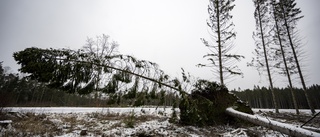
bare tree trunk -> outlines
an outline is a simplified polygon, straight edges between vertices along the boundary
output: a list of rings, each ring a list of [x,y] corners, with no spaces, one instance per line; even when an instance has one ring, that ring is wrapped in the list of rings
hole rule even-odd
[[[43,88],[40,99],[40,104],[42,102],[45,89],[46,88]]]
[[[237,118],[245,120],[255,124],[269,128],[273,130],[275,130],[288,135],[290,136],[305,137],[320,136],[320,133],[315,132],[307,130],[302,128],[296,127],[292,125],[279,122],[275,121],[255,115],[248,114],[234,110],[234,109],[230,107],[226,109],[226,112],[227,114]]]
[[[49,105],[50,103],[50,107],[52,107],[52,104],[54,93],[52,93],[50,101]]]
[[[18,94],[16,100],[16,104],[18,104],[21,92],[22,91],[18,91]]]
[[[266,51],[266,47],[264,35],[262,25],[260,10],[260,4],[258,1],[258,8],[257,6],[258,12],[258,17],[260,29],[261,37],[263,48],[265,61],[267,69],[269,83],[270,85],[270,89],[272,94],[273,102],[276,112],[277,113],[279,113],[278,106],[275,95],[273,87],[273,84],[271,75],[268,61],[268,57]]]
[[[286,14],[282,14],[284,15],[284,21],[288,37],[290,44],[294,57],[296,63],[300,78],[303,88],[304,93],[306,97],[307,102],[311,110],[312,114],[315,114],[315,110],[313,105],[307,92],[307,89],[305,84],[304,77],[303,77],[299,62],[298,58],[297,57],[296,53],[292,40],[289,26],[287,22],[287,19]],[[282,4],[281,3],[281,8],[284,13],[284,8]]]
[[[33,88],[33,90],[31,99],[31,103],[34,107],[35,103],[35,101],[33,101],[34,99],[35,94],[36,90],[36,88]]]
[[[223,85],[224,85],[223,73],[222,66],[222,58],[221,43],[221,35],[220,30],[221,32],[220,27],[220,15],[219,6],[219,2],[216,2],[217,6],[216,7],[217,25],[217,27],[218,31],[217,29],[218,41],[217,39],[218,43],[219,61],[219,68],[220,80],[220,84]]]
[[[278,24],[278,20],[276,19],[275,8],[273,4],[273,10],[275,23],[276,29],[277,35],[276,33],[279,43],[279,44],[281,51],[283,60],[285,67],[286,72],[289,84],[289,86],[292,96],[293,102],[296,112],[296,114],[299,114],[299,110],[295,95],[295,92],[294,94],[291,78],[290,73],[288,69],[286,60],[285,55],[284,49],[283,48],[282,41],[280,36],[280,32]]]

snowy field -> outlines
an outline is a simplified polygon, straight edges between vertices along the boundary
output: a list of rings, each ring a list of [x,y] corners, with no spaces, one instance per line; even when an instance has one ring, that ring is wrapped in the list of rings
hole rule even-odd
[[[159,107],[157,110],[156,107],[134,107],[136,108],[130,107],[126,107],[114,108],[116,107],[109,108],[89,107],[11,107],[6,109],[12,112],[23,112],[42,113],[90,113],[99,112],[104,113],[108,112],[119,113],[127,113],[133,111],[138,112],[142,110],[149,113],[163,112],[164,111],[171,114],[173,108],[169,107],[165,107],[167,108]],[[260,110],[264,112],[273,112],[274,114],[275,110],[273,109],[264,109],[254,108],[252,109],[256,114]],[[295,113],[295,109],[279,109],[280,113]],[[304,114],[311,114],[311,111],[308,109],[300,109],[299,111]],[[179,111],[178,107],[175,111]],[[319,113],[320,110],[315,110]]]
[[[102,108],[96,107],[98,108],[92,107],[12,107],[8,108],[5,108],[12,112],[21,112],[26,113],[28,112],[40,114],[45,113],[129,113],[133,111],[138,114],[141,114],[142,112],[145,114],[152,114],[162,112],[167,114],[171,114],[172,112],[172,108],[167,107],[167,108],[160,107],[156,109],[156,107],[126,107],[114,108],[116,107],[108,108]],[[176,109],[177,111],[180,109]]]
[[[6,115],[5,118],[12,121],[0,121],[1,127],[0,136],[59,136],[63,137],[86,136],[101,136],[105,137],[110,136],[112,137],[117,136],[121,137],[124,136],[190,136],[194,137],[199,136],[222,136],[231,137],[235,136],[244,137],[256,135],[261,136],[287,136],[278,132],[259,126],[252,125],[244,127],[236,127],[227,125],[223,126],[205,127],[182,126],[178,124],[169,123],[172,112],[172,108],[141,107],[135,108],[103,108],[69,107],[12,107],[10,108],[5,108]],[[296,110],[288,109],[281,109],[279,114],[275,114],[273,109],[253,109],[256,115],[266,117],[280,122],[292,124],[294,126],[299,126],[312,117],[310,110],[300,110],[300,115],[298,116],[294,114]],[[319,130],[318,119],[306,126],[309,129]],[[179,109],[175,110],[179,113]],[[7,125],[3,123],[8,123]]]

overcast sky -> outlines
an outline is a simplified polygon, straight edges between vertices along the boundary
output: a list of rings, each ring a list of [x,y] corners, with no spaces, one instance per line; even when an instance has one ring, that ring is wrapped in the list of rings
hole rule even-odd
[[[161,69],[173,77],[181,75],[181,67],[196,77],[217,81],[210,70],[196,67],[197,63],[208,63],[201,57],[210,51],[201,43],[200,38],[209,38],[208,29],[205,22],[208,17],[207,8],[209,0],[106,0],[0,0],[0,61],[4,61],[4,66],[10,66],[14,71],[19,68],[12,56],[13,52],[23,50],[28,47],[55,48],[64,48],[79,49],[84,45],[87,37],[94,37],[104,34],[108,35],[120,44],[119,51],[124,54],[132,55],[140,59],[150,60],[159,64]],[[253,85],[268,86],[265,76],[260,77],[254,68],[248,68],[246,65],[251,59],[254,48],[254,42],[252,38],[252,33],[255,28],[253,13],[254,9],[252,0],[236,0],[236,5],[232,13],[234,17],[233,21],[236,26],[237,37],[235,41],[235,51],[247,57],[238,64],[244,74],[244,78],[236,77],[234,81],[227,83],[228,88],[253,88]],[[300,36],[304,37],[305,51],[307,54],[307,59],[303,62],[304,66],[304,73],[307,77],[307,85],[316,84],[320,84],[320,36],[320,23],[319,0],[297,0],[297,6],[301,8],[302,14],[306,16],[298,22],[298,26],[301,32]],[[276,78],[274,84],[278,87],[282,87],[286,86],[286,79]]]

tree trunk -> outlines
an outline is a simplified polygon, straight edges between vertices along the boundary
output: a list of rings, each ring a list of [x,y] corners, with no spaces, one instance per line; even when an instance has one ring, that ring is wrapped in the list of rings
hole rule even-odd
[[[53,105],[52,104],[54,93],[55,92],[52,92],[51,99],[50,100],[50,104],[49,102],[51,108]]]
[[[40,99],[40,104],[42,102],[45,90],[45,88],[43,88]]]
[[[36,88],[33,88],[32,94],[31,101],[32,106],[36,105],[35,104],[34,98],[36,90]]]
[[[296,112],[296,114],[300,115],[299,114],[299,110],[298,105],[296,99],[295,93],[294,93],[291,79],[289,70],[288,69],[286,60],[285,55],[284,49],[283,48],[281,39],[280,34],[280,32],[277,19],[276,20],[275,8],[273,4],[273,10],[275,23],[276,29],[277,34],[276,34],[279,41],[279,45],[281,50],[283,60],[285,67],[286,72],[289,84],[289,86],[292,96],[293,102]]]
[[[20,95],[22,91],[19,91],[18,89],[18,94],[16,100],[16,104],[18,104],[20,96]]]
[[[302,73],[300,66],[299,61],[297,57],[296,53],[292,40],[289,26],[287,22],[287,19],[286,14],[285,14],[283,5],[281,3],[281,8],[283,12],[284,17],[284,21],[288,37],[290,44],[294,57],[296,63],[300,78],[303,88],[304,93],[306,97],[307,102],[311,110],[312,114],[315,114],[315,110],[310,99],[309,94],[308,96],[307,90],[304,79]]]
[[[314,132],[298,127],[296,127],[292,125],[279,122],[271,120],[270,119],[261,117],[256,115],[252,115],[237,111],[230,107],[226,109],[226,112],[227,114],[232,116],[243,120],[248,121],[255,124],[269,128],[273,130],[278,131],[282,133],[286,134],[290,136],[305,137],[320,136],[320,133]]]
[[[221,34],[220,30],[221,32],[220,27],[220,16],[219,5],[219,1],[215,1],[217,5],[216,7],[217,13],[216,12],[217,20],[217,28],[218,38],[217,42],[218,42],[219,61],[219,67],[220,83],[222,85],[224,85],[223,73],[222,66],[222,58],[221,43]]]
[[[270,89],[272,94],[273,102],[276,112],[277,113],[279,113],[278,106],[275,95],[273,88],[273,84],[271,75],[269,67],[268,59],[266,51],[266,47],[264,39],[264,35],[263,31],[261,18],[260,11],[260,3],[258,3],[258,8],[257,6],[258,12],[258,17],[260,29],[261,37],[263,48],[265,60],[267,69],[268,77],[270,85]]]

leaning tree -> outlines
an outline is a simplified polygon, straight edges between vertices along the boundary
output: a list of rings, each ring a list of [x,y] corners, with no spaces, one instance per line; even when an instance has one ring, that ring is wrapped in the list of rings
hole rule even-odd
[[[256,47],[254,51],[255,58],[254,56],[249,64],[248,62],[248,66],[252,66],[257,68],[260,75],[266,68],[269,83],[272,96],[273,100],[273,104],[277,113],[279,113],[277,101],[275,96],[272,77],[270,67],[270,59],[269,59],[272,55],[272,51],[270,46],[271,38],[270,40],[269,29],[269,25],[268,6],[268,0],[253,0],[255,8],[254,15],[256,22],[256,32],[253,33],[253,37],[255,41],[255,45]]]
[[[180,92],[182,99],[179,105],[180,111],[180,120],[181,124],[201,125],[220,124],[227,124],[238,121],[231,117],[227,117],[226,114],[237,116],[238,110],[249,113],[253,111],[236,97],[228,92],[227,88],[214,82],[210,82],[205,80],[200,80],[195,84],[191,94],[182,90],[181,82],[177,79],[169,80],[169,76],[165,74],[159,69],[155,63],[143,60],[138,60],[133,57],[120,54],[110,55],[103,56],[107,60],[103,65],[100,60],[92,56],[82,49],[78,50],[62,49],[42,49],[33,47],[31,48],[26,48],[25,50],[14,53],[14,58],[21,66],[20,71],[29,74],[30,79],[35,79],[41,82],[46,83],[49,87],[61,89],[71,93],[85,94],[97,90],[109,93],[120,91],[119,83],[131,84],[130,90],[137,91],[137,83],[139,83],[139,79],[144,79],[151,82],[159,87],[166,87]],[[110,75],[106,82],[102,84],[95,84],[95,78],[99,75]],[[187,81],[188,77],[183,73],[183,81]],[[236,111],[233,109],[226,109],[231,106],[235,107]],[[96,71],[102,69],[102,74]],[[169,120],[171,121],[175,121],[175,117]],[[162,89],[161,91],[162,95],[164,93]]]
[[[287,45],[287,41],[281,37],[285,37],[285,29],[282,24],[283,24],[283,21],[279,18],[277,10],[280,6],[276,4],[275,0],[272,0],[270,4],[271,10],[270,9],[270,14],[273,19],[271,28],[273,37],[273,42],[275,46],[274,48],[275,52],[274,56],[273,56],[275,61],[278,61],[275,65],[276,68],[280,69],[279,74],[284,75],[287,77],[289,85],[289,89],[290,89],[293,102],[296,112],[296,114],[299,114],[299,109],[298,104],[296,98],[295,92],[293,88],[292,79],[292,74],[296,74],[296,71],[294,70],[295,66],[296,65],[287,61],[289,61],[293,59],[290,55],[289,57],[288,54],[291,54]]]
[[[38,80],[40,82],[46,83],[47,87],[56,88],[67,91],[68,93],[87,94],[91,93],[95,91],[111,94],[119,92],[130,94],[131,93],[135,93],[132,97],[135,97],[137,92],[148,89],[158,89],[159,87],[166,91],[165,87],[183,92],[179,86],[179,85],[169,84],[173,81],[169,81],[169,76],[159,69],[157,64],[146,60],[139,60],[132,56],[124,55],[120,54],[117,50],[117,43],[108,40],[109,36],[103,35],[96,40],[88,39],[86,45],[82,48],[78,50],[64,49],[43,49],[34,47],[25,49],[25,50],[14,53],[14,58],[21,66],[20,71],[24,73],[28,73],[30,78]],[[146,88],[147,86],[153,88]]]
[[[44,49],[33,47],[14,53],[14,58],[21,66],[20,71],[24,73],[28,73],[30,78],[46,84],[49,87],[64,90],[69,93],[84,94],[88,94],[96,91],[105,93],[111,95],[121,91],[126,92],[126,98],[135,100],[134,104],[143,104],[144,93],[147,91],[153,94],[157,92],[161,94],[160,103],[165,101],[163,97],[166,91],[173,90],[178,91],[182,100],[179,105],[180,110],[185,113],[180,113],[180,123],[185,124],[197,125],[200,123],[193,122],[200,120],[203,125],[211,124],[216,122],[221,124],[230,122],[233,119],[225,120],[225,111],[227,107],[234,106],[239,106],[239,110],[246,109],[248,113],[252,113],[251,109],[243,103],[239,102],[238,98],[228,92],[226,86],[204,80],[200,80],[195,83],[189,91],[184,90],[184,83],[191,83],[189,74],[182,69],[182,81],[177,78],[172,79],[158,68],[157,64],[144,60],[139,60],[131,56],[121,54],[114,52],[116,49],[114,44],[110,47],[103,48],[111,50],[105,50],[104,54],[98,49],[94,43],[89,42],[84,48],[78,50],[64,49]],[[104,39],[108,37],[98,37]],[[108,44],[101,45],[108,46]]]
[[[279,19],[279,20],[283,22],[282,24],[285,30],[285,36],[287,37],[281,37],[283,38],[287,41],[292,51],[292,58],[294,59],[291,61],[295,63],[295,67],[298,71],[298,72],[301,82],[307,101],[312,113],[314,114],[315,112],[314,107],[308,94],[303,74],[302,73],[300,61],[298,58],[298,52],[300,47],[301,49],[301,44],[298,39],[299,39],[297,29],[297,22],[305,16],[300,15],[301,11],[299,7],[298,9],[296,6],[295,0],[279,0],[277,4],[279,8],[277,9],[279,10],[275,10],[276,14]]]

